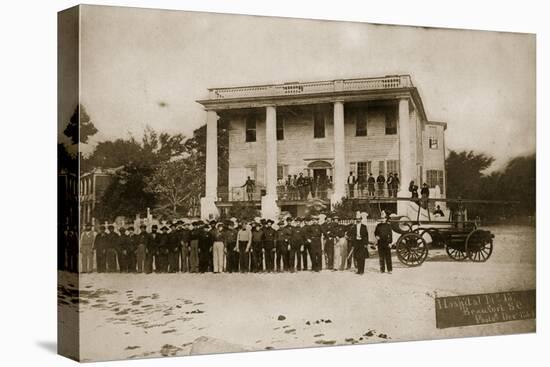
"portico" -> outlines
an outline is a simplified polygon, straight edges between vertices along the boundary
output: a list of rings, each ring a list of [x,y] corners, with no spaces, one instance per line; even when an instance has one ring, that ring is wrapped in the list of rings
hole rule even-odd
[[[205,107],[207,118],[206,195],[201,199],[201,218],[213,218],[219,215],[217,151],[217,122],[220,114],[237,111],[244,115],[253,108],[258,118],[258,128],[245,117],[232,117],[230,135],[230,177],[237,175],[233,173],[248,169],[255,174],[254,181],[263,188],[259,196],[262,217],[275,219],[280,213],[278,188],[287,175],[294,176],[308,168],[306,163],[296,164],[298,157],[303,161],[327,158],[332,162],[329,200],[331,207],[347,196],[347,176],[354,163],[359,171],[364,160],[372,171],[372,165],[378,162],[378,168],[390,171],[390,161],[392,169],[400,174],[401,185],[399,196],[405,196],[409,181],[421,179],[417,167],[422,165],[422,154],[417,152],[418,139],[422,140],[423,123],[427,121],[421,100],[408,75],[376,78],[338,80],[318,82],[210,89],[209,99],[197,101]],[[357,103],[364,103],[372,109],[365,118],[365,134],[350,134],[350,113],[357,110]],[[391,124],[391,114],[384,115],[383,106],[396,109],[395,132],[382,124]],[[254,141],[249,141],[247,134],[254,132]],[[306,132],[312,128],[313,136]],[[243,183],[233,182],[234,187]],[[284,130],[284,138],[278,135]],[[243,130],[243,139],[239,129]]]

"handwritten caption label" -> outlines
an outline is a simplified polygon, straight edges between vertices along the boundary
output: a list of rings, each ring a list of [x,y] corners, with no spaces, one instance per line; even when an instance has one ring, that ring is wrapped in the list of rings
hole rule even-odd
[[[469,295],[446,297],[435,297],[436,321],[436,328],[443,328],[478,325],[512,321],[530,319],[536,319],[536,290],[528,290],[524,291],[515,291],[495,293]]]

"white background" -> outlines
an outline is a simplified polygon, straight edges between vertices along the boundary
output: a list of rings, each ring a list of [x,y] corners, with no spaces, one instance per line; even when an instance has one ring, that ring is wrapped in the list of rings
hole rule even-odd
[[[75,365],[71,361],[56,355],[56,135],[56,12],[78,3],[63,0],[21,1],[3,1],[0,13],[0,214],[3,227],[0,236],[0,346],[0,361],[3,366],[24,365],[56,366]],[[541,365],[543,358],[547,360],[549,317],[547,279],[549,271],[542,261],[548,254],[546,247],[549,236],[545,227],[548,217],[548,175],[544,169],[547,165],[548,147],[543,144],[543,139],[548,137],[548,128],[542,122],[547,120],[548,83],[550,21],[543,1],[396,1],[384,0],[356,2],[341,0],[324,3],[317,1],[248,1],[228,0],[158,1],[93,1],[98,4],[148,7],[371,22],[537,33],[537,144],[538,178],[537,248],[538,334],[527,335],[325,348],[209,356],[156,359],[113,363],[117,366],[209,366],[222,364],[232,366],[317,365],[378,365],[469,366],[486,365],[513,366],[530,364]]]

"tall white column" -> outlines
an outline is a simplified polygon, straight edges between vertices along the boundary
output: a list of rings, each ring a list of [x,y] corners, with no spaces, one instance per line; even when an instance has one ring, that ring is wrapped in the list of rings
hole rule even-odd
[[[205,197],[201,198],[201,219],[209,219],[217,217],[219,213],[215,203],[217,199],[218,169],[218,160],[217,125],[218,117],[216,111],[209,110],[207,114],[206,141],[206,161],[205,184]]]
[[[333,179],[334,187],[334,192],[331,198],[331,205],[341,202],[342,199],[345,195],[346,172],[345,161],[345,142],[344,119],[344,107],[343,102],[337,100],[334,104],[334,161]]]
[[[413,159],[412,150],[413,148],[411,142],[411,133],[409,109],[409,103],[408,99],[401,99],[399,102],[399,119],[398,123],[399,137],[399,141],[400,177],[400,183],[401,185],[398,196],[403,197],[407,197],[411,195],[408,192],[408,186],[410,182],[415,176],[415,163]],[[399,205],[398,207],[398,213],[399,211]]]
[[[261,207],[262,209],[262,217],[272,219],[276,219],[279,213],[279,209],[277,205],[277,150],[276,127],[276,107],[272,106],[268,106],[266,109],[265,129],[266,165],[266,195],[262,197]]]

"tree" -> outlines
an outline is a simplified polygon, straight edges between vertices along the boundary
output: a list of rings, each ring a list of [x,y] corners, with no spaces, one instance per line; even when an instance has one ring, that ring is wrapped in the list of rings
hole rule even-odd
[[[484,172],[494,162],[494,158],[481,153],[475,153],[472,151],[464,151],[458,152],[454,151],[450,151],[449,155],[446,160],[447,184],[447,196],[452,198],[463,197],[461,198],[477,199],[481,198],[482,181],[485,176]]]
[[[188,158],[171,161],[163,162],[156,168],[151,176],[145,179],[146,185],[145,190],[158,196],[160,200],[168,202],[174,215],[176,215],[178,207],[182,206],[189,209],[186,205],[197,190],[197,186],[199,185],[199,181],[196,177],[195,165],[196,161]]]
[[[88,141],[90,136],[96,134],[98,130],[95,127],[83,105],[79,104],[76,108],[67,126],[64,131],[64,134],[71,139],[72,144],[84,143],[85,145]]]

